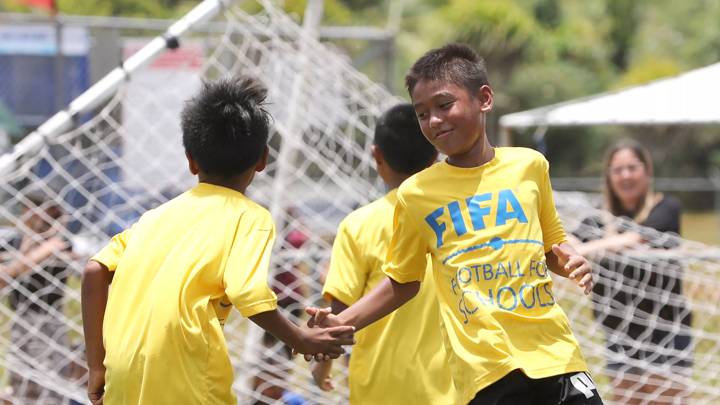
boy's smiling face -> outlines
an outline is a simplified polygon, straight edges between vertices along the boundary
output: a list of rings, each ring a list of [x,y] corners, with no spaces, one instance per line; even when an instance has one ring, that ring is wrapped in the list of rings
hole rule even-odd
[[[463,87],[450,82],[439,80],[421,80],[416,83],[411,95],[421,129],[426,138],[435,146],[437,150],[451,157],[463,155],[469,152],[479,144],[484,143],[484,121],[485,113],[492,109],[492,92],[488,86],[482,86],[474,97]]]

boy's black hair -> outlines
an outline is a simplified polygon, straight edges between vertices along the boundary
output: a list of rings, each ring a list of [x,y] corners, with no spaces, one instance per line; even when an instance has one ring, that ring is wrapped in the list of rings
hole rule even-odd
[[[186,103],[181,115],[184,148],[197,163],[201,171],[207,174],[228,178],[240,174],[256,164],[263,154],[267,144],[270,122],[270,116],[264,107],[267,90],[256,80],[247,76],[239,76],[204,83],[200,93]]]
[[[406,75],[405,82],[408,91],[411,97],[415,86],[420,80],[439,80],[449,82],[462,87],[474,94],[484,85],[489,85],[488,76],[484,60],[468,45],[453,43],[429,51],[416,61]]]
[[[379,148],[390,167],[397,172],[411,175],[427,167],[435,158],[437,154],[435,149],[422,134],[413,105],[404,102],[391,108],[381,116],[376,125],[373,143]]]

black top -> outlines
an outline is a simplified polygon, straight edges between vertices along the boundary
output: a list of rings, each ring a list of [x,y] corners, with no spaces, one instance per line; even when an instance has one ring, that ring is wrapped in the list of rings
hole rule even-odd
[[[682,301],[682,265],[676,260],[661,258],[654,259],[650,256],[639,260],[619,253],[607,255],[599,260],[595,269],[596,281],[593,292],[596,296],[594,314],[607,329],[623,332],[633,340],[645,335],[649,325],[661,320],[673,323],[678,321],[688,326],[690,320],[685,311],[679,311],[678,303]],[[639,230],[646,244],[653,248],[672,248],[678,246],[679,240],[664,233],[669,232],[680,234],[680,224],[681,204],[675,197],[665,196],[652,209],[647,218],[641,225],[663,233],[658,233],[647,229]],[[595,216],[583,221],[584,233],[574,235],[585,242],[603,237],[604,220]],[[632,224],[628,221],[618,221],[618,232],[622,233],[630,229]]]
[[[642,222],[641,225],[652,228],[660,232],[672,232],[676,234],[680,234],[681,203],[675,198],[671,196],[664,196],[652,209],[645,221]]]

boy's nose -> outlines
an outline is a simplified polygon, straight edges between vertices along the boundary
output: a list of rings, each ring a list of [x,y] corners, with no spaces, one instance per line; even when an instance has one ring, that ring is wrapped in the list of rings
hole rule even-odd
[[[442,119],[438,116],[434,114],[430,116],[429,122],[429,126],[432,128],[433,128],[439,125],[442,121]]]

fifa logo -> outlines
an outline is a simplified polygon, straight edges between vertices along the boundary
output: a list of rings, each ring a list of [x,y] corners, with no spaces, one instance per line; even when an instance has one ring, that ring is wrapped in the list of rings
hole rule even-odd
[[[494,193],[485,193],[469,197],[464,200],[450,202],[447,206],[438,208],[425,217],[425,221],[435,233],[438,249],[443,245],[448,223],[452,223],[453,229],[457,236],[461,236],[468,232],[468,228],[461,210],[467,209],[473,230],[478,231],[490,226],[498,226],[505,225],[508,221],[515,220],[521,223],[528,223],[527,218],[519,201],[511,189],[504,189]],[[495,212],[494,221],[490,224],[486,223],[486,219],[490,219],[491,207],[495,203]]]

